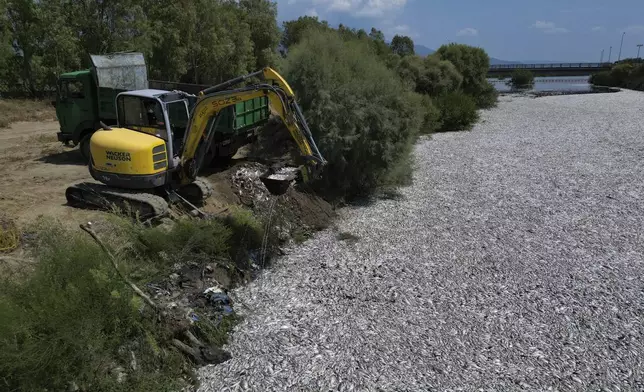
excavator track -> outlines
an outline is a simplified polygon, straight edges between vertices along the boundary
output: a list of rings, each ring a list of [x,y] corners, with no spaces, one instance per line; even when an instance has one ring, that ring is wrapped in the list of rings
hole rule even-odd
[[[165,199],[154,194],[124,189],[113,188],[102,184],[85,182],[70,186],[66,191],[66,198],[70,206],[85,208],[90,207],[108,210],[113,210],[115,207],[126,213],[137,215],[141,219],[147,220],[153,218],[165,216],[169,213],[169,206]]]
[[[203,179],[197,178],[191,183],[184,186],[177,190],[177,193],[191,203],[197,205],[202,204],[204,200],[208,198],[212,194],[213,190],[211,185],[208,181]]]

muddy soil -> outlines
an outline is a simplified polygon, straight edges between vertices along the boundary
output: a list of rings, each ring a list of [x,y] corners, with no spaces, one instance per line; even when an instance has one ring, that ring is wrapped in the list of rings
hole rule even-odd
[[[69,185],[84,181],[93,181],[77,148],[65,146],[55,139],[59,124],[55,121],[21,122],[12,124],[9,128],[0,128],[0,210],[23,227],[34,221],[40,215],[51,216],[75,226],[84,221],[101,219],[105,212],[72,208],[66,205],[65,190]],[[206,169],[202,175],[213,185],[214,193],[203,208],[208,213],[218,213],[232,204],[245,205],[260,214],[266,213],[272,199],[256,176],[267,167],[261,164],[247,161],[257,159],[265,163],[274,163],[276,154],[268,159],[260,159],[256,151],[266,151],[253,146],[246,146],[227,166]],[[306,232],[328,226],[332,208],[321,199],[300,189],[290,189],[286,195],[280,196],[275,208],[275,214],[282,214],[289,232]],[[278,155],[283,156],[284,149]],[[244,179],[248,175],[253,178]]]

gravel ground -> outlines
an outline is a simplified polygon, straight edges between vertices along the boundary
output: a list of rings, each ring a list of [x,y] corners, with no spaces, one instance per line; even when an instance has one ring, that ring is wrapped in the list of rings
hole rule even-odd
[[[375,390],[394,391],[442,390],[449,391],[643,390],[644,247],[640,234],[644,225],[644,93],[626,91],[622,93],[538,98],[503,97],[498,108],[484,113],[482,122],[471,132],[439,134],[418,144],[414,185],[402,190],[403,198],[343,210],[338,229],[359,236],[357,241],[338,241],[336,230],[322,232],[281,259],[256,282],[235,292],[248,308],[246,320],[238,326],[228,347],[234,358],[223,365],[201,368],[202,391],[244,390],[271,391]]]

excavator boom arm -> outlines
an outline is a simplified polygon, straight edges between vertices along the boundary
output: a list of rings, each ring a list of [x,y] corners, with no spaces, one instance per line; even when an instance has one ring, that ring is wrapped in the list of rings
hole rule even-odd
[[[268,97],[269,104],[271,111],[281,118],[297,145],[308,166],[313,167],[319,167],[326,163],[319,151],[299,107],[295,101],[293,91],[283,78],[276,72],[268,67],[264,70],[237,78],[209,88],[201,92],[199,99],[192,111],[181,156],[181,169],[180,176],[182,184],[194,180],[200,168],[212,138],[212,129],[207,129],[208,121],[226,107],[258,97]],[[226,90],[231,86],[253,77],[259,76],[263,79],[263,83],[230,90]]]

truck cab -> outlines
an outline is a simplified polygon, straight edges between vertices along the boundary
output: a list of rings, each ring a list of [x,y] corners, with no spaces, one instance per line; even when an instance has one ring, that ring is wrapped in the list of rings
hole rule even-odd
[[[96,107],[94,102],[95,90],[91,76],[90,69],[62,74],[59,78],[57,87],[58,91],[56,102],[56,114],[59,121],[60,129],[57,135],[58,140],[66,144],[72,143],[75,145],[80,143],[84,131],[90,131],[95,129],[97,116]]]
[[[57,135],[58,140],[66,144],[80,145],[80,151],[85,159],[89,159],[89,142],[92,134],[102,127],[101,123],[107,125],[115,125],[117,121],[115,102],[116,97],[119,93],[130,90],[144,89],[148,88],[145,62],[141,53],[116,53],[107,55],[90,55],[91,65],[89,69],[61,74],[57,85],[56,114],[59,121],[60,129]]]

